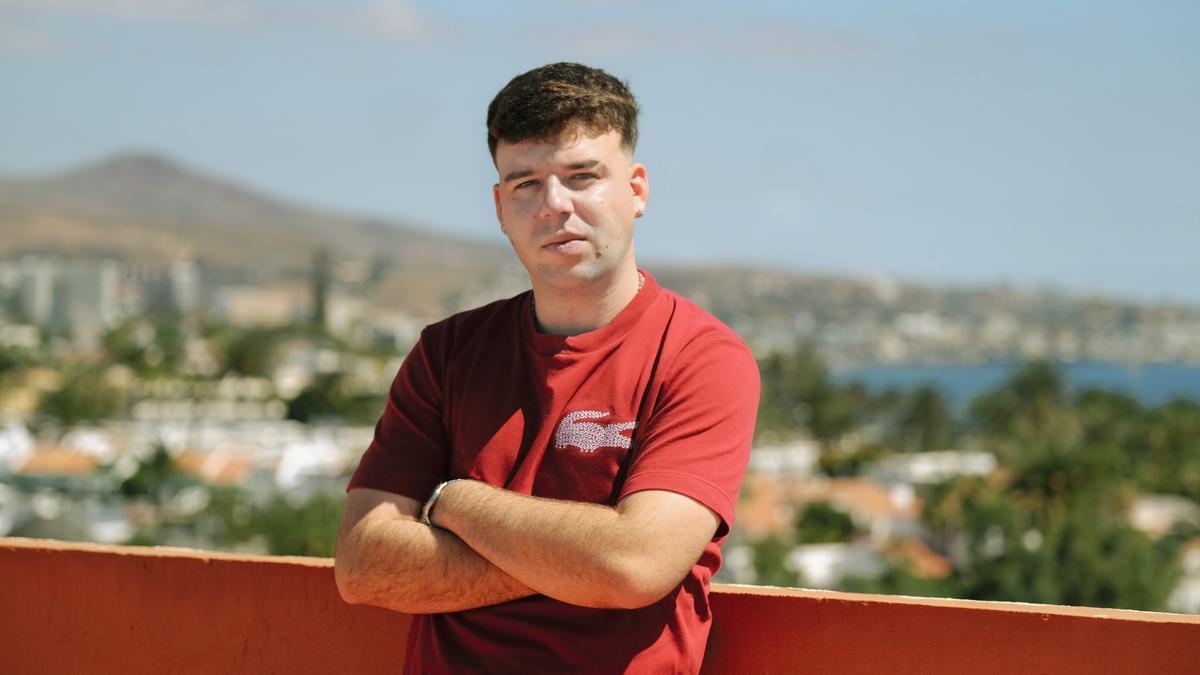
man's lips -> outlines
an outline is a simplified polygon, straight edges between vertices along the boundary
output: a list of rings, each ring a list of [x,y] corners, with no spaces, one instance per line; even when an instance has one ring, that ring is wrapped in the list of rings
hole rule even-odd
[[[568,234],[555,237],[543,244],[543,248],[546,248],[559,250],[572,248],[581,245],[587,241],[583,235]]]

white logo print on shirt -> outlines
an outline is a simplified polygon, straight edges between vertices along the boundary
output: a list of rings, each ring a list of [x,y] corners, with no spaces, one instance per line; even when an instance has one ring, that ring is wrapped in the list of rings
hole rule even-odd
[[[584,453],[591,453],[601,447],[610,447],[628,449],[631,444],[631,438],[620,432],[636,428],[636,421],[607,424],[579,421],[581,420],[602,418],[611,415],[607,412],[591,410],[571,412],[563,417],[555,431],[555,447],[562,450],[572,445]]]

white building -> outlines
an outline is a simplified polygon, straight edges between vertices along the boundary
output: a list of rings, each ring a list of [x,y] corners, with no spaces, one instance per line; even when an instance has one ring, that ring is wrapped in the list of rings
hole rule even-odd
[[[13,472],[22,465],[35,448],[35,440],[23,424],[14,420],[8,420],[0,428],[0,474]]]
[[[102,335],[118,321],[121,315],[120,300],[120,286],[121,278],[119,264],[112,260],[76,260],[64,265],[60,270],[55,288],[52,321],[54,325],[70,330],[78,348],[88,351],[98,348]]]
[[[802,439],[785,444],[756,447],[752,449],[749,461],[749,471],[758,474],[774,478],[794,476],[814,476],[817,471],[820,453],[818,444],[810,439]]]
[[[889,485],[903,484],[912,485],[929,485],[941,483],[963,476],[987,476],[997,467],[997,460],[993,454],[982,451],[949,450],[917,453],[897,453],[889,455],[872,464],[866,471],[866,476],[879,483]]]
[[[788,555],[785,561],[786,566],[800,573],[804,585],[821,588],[833,588],[844,578],[850,576],[868,578],[876,578],[886,571],[887,565],[880,552],[866,542],[812,544],[795,546]]]
[[[201,284],[199,267],[195,261],[185,259],[174,262],[171,266],[168,273],[169,277],[170,299],[173,309],[183,316],[189,316],[193,314],[201,307]]]
[[[1165,494],[1154,494],[1138,496],[1130,508],[1129,517],[1130,524],[1136,529],[1151,537],[1160,537],[1166,534],[1179,523],[1200,529],[1200,505],[1193,501],[1182,496]]]
[[[56,261],[36,256],[23,256],[19,262],[19,304],[28,319],[41,327],[50,324],[54,307],[55,286],[59,265]]]

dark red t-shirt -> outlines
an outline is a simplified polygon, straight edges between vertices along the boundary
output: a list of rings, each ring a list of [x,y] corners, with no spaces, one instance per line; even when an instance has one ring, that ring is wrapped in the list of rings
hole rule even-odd
[[[529,292],[451,317],[426,328],[396,377],[373,440],[350,483],[424,500],[438,483],[449,478],[473,478],[523,494],[615,506],[623,496],[645,489],[670,490],[693,498],[717,513],[724,522],[680,586],[654,605],[634,610],[583,608],[540,595],[467,611],[414,617],[408,645],[407,672],[586,672],[687,673],[699,671],[710,626],[709,580],[721,564],[720,544],[726,536],[749,455],[759,394],[758,368],[748,348],[729,328],[686,299],[658,286],[648,273],[643,288],[609,325],[571,338],[538,333],[533,326]]]

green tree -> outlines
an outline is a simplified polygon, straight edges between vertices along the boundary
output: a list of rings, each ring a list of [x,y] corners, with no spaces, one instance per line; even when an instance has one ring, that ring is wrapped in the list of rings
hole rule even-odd
[[[146,377],[177,373],[182,365],[185,357],[185,337],[177,318],[161,316],[154,318],[138,317],[124,321],[105,334],[103,344],[110,361],[128,366],[141,376]]]
[[[287,403],[287,418],[307,423],[325,419],[335,419],[358,424],[369,424],[376,420],[383,408],[385,396],[381,394],[353,391],[350,386],[349,379],[342,373],[326,373],[317,377],[291,400]]]
[[[121,483],[118,490],[121,495],[128,497],[146,497],[159,504],[166,500],[169,484],[178,476],[178,469],[166,446],[157,442],[148,456],[140,461],[134,473]]]
[[[154,508],[154,521],[149,528],[141,530],[132,540],[125,542],[129,545],[154,545],[162,543],[163,526],[167,519],[167,504],[171,496],[176,493],[186,484],[195,482],[181,472],[166,446],[161,443],[156,443],[149,454],[139,460],[136,470],[118,486],[117,492],[124,497],[148,501]]]
[[[215,489],[206,517],[217,520],[223,545],[229,547],[260,539],[272,555],[299,555],[329,557],[333,555],[344,499],[341,495],[318,494],[306,502],[295,504],[282,495],[276,495],[264,503],[253,503],[241,489]]]
[[[874,578],[851,576],[843,577],[838,586],[840,590],[859,593],[899,595],[925,597],[955,597],[956,593],[953,586],[944,579],[919,577],[913,574],[902,561],[889,560],[889,565],[881,576]]]
[[[1177,399],[1150,411],[1142,417],[1140,428],[1134,439],[1130,442],[1140,484],[1150,491],[1179,494],[1200,502],[1200,403],[1186,399]]]
[[[324,332],[328,325],[328,302],[332,281],[332,264],[330,252],[325,246],[316,249],[313,255],[311,277],[313,312],[311,318],[312,327],[318,332]]]
[[[1119,511],[1104,507],[1091,498],[1077,500],[1063,516],[1051,522],[1045,537],[1044,554],[1049,560],[1046,568],[1054,570],[1053,582],[1042,585],[1053,590],[1048,600],[1057,604],[1160,610],[1179,577],[1179,548],[1176,542],[1169,540],[1152,541],[1129,526]]]
[[[242,330],[234,330],[224,335],[219,347],[225,371],[247,376],[267,377],[274,369],[278,355],[278,348],[282,336],[279,331],[265,328],[251,328]]]
[[[851,517],[828,502],[814,502],[807,505],[797,517],[795,526],[797,541],[807,544],[845,542],[854,534],[856,528]]]
[[[834,440],[852,429],[857,423],[859,414],[866,409],[871,397],[861,385],[838,386],[829,375],[827,367],[814,348],[804,344],[793,351],[772,353],[758,363],[762,382],[757,433],[789,436],[806,429],[817,440]]]
[[[818,462],[821,472],[825,475],[833,477],[848,477],[860,475],[865,468],[889,454],[889,449],[877,443],[868,443],[852,445],[848,447],[841,447],[827,443],[821,448]]]
[[[1006,483],[994,480],[964,479],[933,492],[927,506],[927,519],[943,541],[944,548],[958,551],[957,565],[947,582],[955,597],[1154,610],[1161,607],[1178,577],[1178,544],[1172,541],[1152,541],[1126,524],[1116,493],[1101,487],[1077,490],[1056,502],[1057,508],[1031,508],[1027,500],[1010,492]]]
[[[55,419],[65,426],[69,427],[84,421],[93,421],[112,418],[125,408],[124,393],[109,383],[103,370],[81,366],[68,370],[64,375],[60,387],[44,396],[39,403],[39,412]]]
[[[26,351],[10,347],[0,347],[0,394],[13,387],[20,377],[21,372],[35,361]]]
[[[794,587],[801,583],[800,576],[797,572],[789,568],[786,563],[787,556],[791,549],[791,545],[782,538],[775,535],[770,535],[751,544],[753,555],[753,567],[755,574],[755,584],[762,585],[789,587]]]
[[[1061,374],[1053,365],[1044,361],[1035,361],[1024,365],[1007,381],[997,389],[980,395],[969,404],[968,415],[970,423],[977,434],[1004,460],[1016,459],[1029,444],[1072,446],[1082,439],[1081,424],[1068,399],[1066,383]]]
[[[947,449],[954,441],[955,431],[953,418],[940,392],[932,386],[924,385],[903,396],[898,403],[898,409],[891,440],[894,447],[901,450],[923,452]]]
[[[16,348],[5,346],[0,346],[0,376],[4,376],[29,365],[32,361],[29,355],[22,350]]]
[[[1145,412],[1137,400],[1124,394],[1093,388],[1082,392],[1076,397],[1074,407],[1082,425],[1082,442],[1107,442],[1125,446],[1133,442],[1138,435]]]
[[[327,495],[317,495],[303,504],[294,505],[280,495],[273,499],[264,507],[254,510],[251,527],[265,537],[271,555],[297,555],[327,557],[333,557],[344,498]]]

